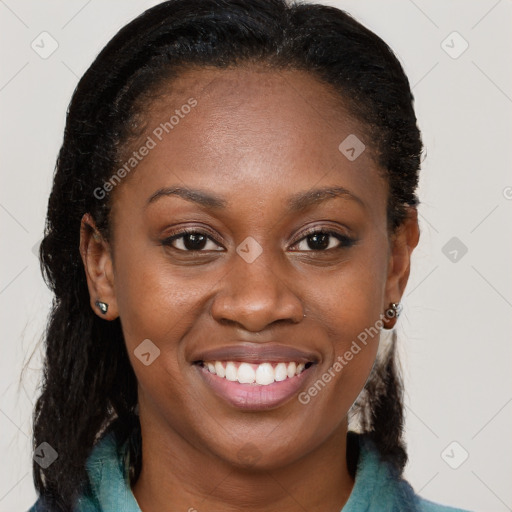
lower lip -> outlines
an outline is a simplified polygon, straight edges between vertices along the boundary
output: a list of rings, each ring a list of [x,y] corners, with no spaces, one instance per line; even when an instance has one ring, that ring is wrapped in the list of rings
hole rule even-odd
[[[279,406],[283,404],[296,394],[303,385],[311,370],[315,365],[313,364],[298,375],[284,380],[267,385],[247,384],[242,384],[236,381],[230,381],[224,378],[219,377],[200,365],[194,365],[205,383],[219,396],[232,405],[237,408],[249,410],[256,410],[271,409]]]

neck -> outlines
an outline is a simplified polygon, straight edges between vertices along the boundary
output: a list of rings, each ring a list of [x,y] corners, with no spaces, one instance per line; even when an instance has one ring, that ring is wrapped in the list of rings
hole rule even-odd
[[[347,426],[346,421],[322,444],[299,459],[285,466],[270,470],[262,469],[240,469],[217,457],[200,451],[176,433],[167,431],[162,437],[162,430],[141,421],[143,445],[142,452],[142,469],[138,480],[131,488],[142,512],[153,512],[165,510],[228,512],[247,510],[254,512],[268,512],[278,510],[282,512],[339,512],[347,501],[353,486],[354,481],[347,468],[346,455],[346,442]]]

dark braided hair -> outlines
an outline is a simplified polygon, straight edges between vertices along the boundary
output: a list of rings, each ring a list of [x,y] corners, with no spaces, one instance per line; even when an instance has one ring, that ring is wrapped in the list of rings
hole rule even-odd
[[[140,425],[136,410],[138,385],[127,354],[119,319],[105,323],[92,310],[79,248],[81,217],[88,211],[106,240],[110,239],[111,194],[100,200],[94,193],[113,173],[134,131],[135,121],[151,94],[157,95],[158,87],[176,78],[186,67],[209,66],[220,68],[259,63],[277,71],[287,69],[305,70],[333,89],[370,134],[370,146],[389,183],[387,218],[390,235],[404,221],[408,207],[418,206],[416,192],[422,145],[413,107],[413,98],[407,77],[393,52],[381,39],[338,8],[312,4],[290,4],[283,0],[170,0],[149,9],[119,31],[98,56],[77,85],[68,110],[63,143],[58,156],[40,256],[43,275],[55,296],[46,331],[42,390],[34,409],[33,447],[47,441],[60,455],[46,470],[33,463],[34,486],[54,510],[70,510],[78,495],[87,489],[85,461],[97,439],[108,430],[114,430],[120,443],[129,442],[131,483],[136,482],[141,468]],[[407,458],[402,439],[403,404],[401,380],[395,367],[394,343],[383,364],[374,369],[361,404],[363,430],[370,433],[382,454],[401,472]]]

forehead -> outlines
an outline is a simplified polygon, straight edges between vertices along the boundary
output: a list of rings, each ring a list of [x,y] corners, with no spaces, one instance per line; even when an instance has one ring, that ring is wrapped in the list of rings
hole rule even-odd
[[[221,128],[221,122],[226,128],[230,126],[247,127],[240,134],[250,131],[250,122],[256,123],[255,128],[267,124],[272,134],[278,133],[282,139],[286,134],[282,128],[293,128],[294,132],[307,132],[313,129],[320,133],[329,131],[338,137],[341,131],[350,129],[361,133],[366,127],[350,115],[347,106],[347,100],[329,84],[323,82],[308,72],[293,69],[287,70],[270,68],[266,66],[253,64],[242,67],[221,68],[193,68],[182,72],[175,80],[160,85],[141,113],[150,126],[156,126],[167,113],[172,114],[174,109],[178,109],[192,98],[197,100],[199,108],[194,109],[197,118],[197,112],[201,112],[200,127],[195,118],[195,124],[199,129]]]
[[[245,192],[253,201],[258,190],[267,194],[271,189],[281,196],[316,185],[343,185],[371,201],[371,196],[385,195],[386,189],[372,156],[372,143],[367,137],[364,125],[349,114],[341,95],[331,87],[304,71],[271,69],[260,66],[239,68],[199,68],[186,70],[177,78],[161,86],[141,111],[144,122],[144,133],[136,143],[131,145],[125,157],[151,139],[153,148],[138,164],[127,180],[134,183],[133,191],[149,196],[159,188],[179,184],[202,188],[209,187],[225,197],[236,192],[238,198]],[[347,157],[345,139],[358,152],[365,148],[355,159]]]

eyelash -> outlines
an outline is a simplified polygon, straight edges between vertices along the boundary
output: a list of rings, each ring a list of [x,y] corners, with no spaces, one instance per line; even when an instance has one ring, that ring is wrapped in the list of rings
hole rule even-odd
[[[337,239],[340,243],[339,247],[321,250],[308,250],[303,252],[324,252],[348,248],[352,247],[357,241],[357,239],[348,236],[328,229],[315,229],[313,228],[305,233],[292,245],[295,245],[313,235],[320,234],[329,235]],[[212,241],[218,245],[218,244],[210,234],[204,231],[192,228],[188,229],[184,229],[179,232],[172,235],[161,241],[162,245],[167,246],[177,251],[182,252],[196,253],[201,252],[209,252],[204,250],[190,250],[178,249],[172,246],[172,242],[189,234],[194,234],[206,236],[208,240]]]

